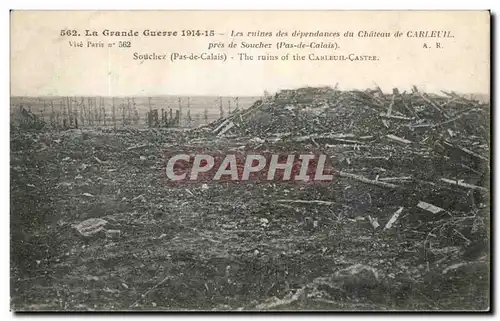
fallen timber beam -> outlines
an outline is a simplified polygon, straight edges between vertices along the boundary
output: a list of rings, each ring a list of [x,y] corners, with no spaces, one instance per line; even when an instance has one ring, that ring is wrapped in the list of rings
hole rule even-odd
[[[429,99],[426,95],[421,93],[422,92],[418,92],[418,93],[422,99],[438,111],[439,113],[447,118],[449,118],[449,115],[443,110],[435,103]]]
[[[386,188],[390,188],[394,189],[400,187],[397,185],[393,184],[375,180],[371,180],[359,175],[354,174],[345,172],[344,171],[340,171],[340,177],[341,177],[358,181],[367,184],[369,184]]]
[[[412,180],[412,177],[408,176],[404,176],[406,177],[391,177],[379,178],[378,181],[389,182],[406,183]]]
[[[404,208],[405,207],[400,207],[392,216],[391,218],[387,223],[384,229],[390,229],[392,226],[397,220],[402,212]]]
[[[391,101],[387,110],[386,115],[389,116],[391,115],[392,111],[395,101],[396,94],[395,93],[392,97]]]
[[[391,115],[383,113],[380,113],[379,116],[385,118],[391,119],[400,120],[410,121],[415,119],[415,117],[409,117],[403,116]]]
[[[235,123],[231,122],[230,122],[219,132],[218,136],[222,136],[223,135],[233,127],[235,126]]]
[[[281,203],[292,203],[309,204],[328,205],[328,206],[331,205],[336,204],[333,202],[317,200],[302,200],[284,199],[281,199],[276,201],[276,202]]]
[[[394,135],[390,134],[388,135],[386,135],[386,137],[394,141],[405,144],[410,144],[413,142],[411,141]]]
[[[138,149],[146,147],[148,147],[151,145],[148,143],[144,144],[143,144],[131,146],[127,148],[127,151]]]
[[[221,129],[227,124],[228,124],[230,120],[228,119],[227,119],[223,122],[212,131],[212,133],[216,133]]]
[[[460,119],[461,118],[471,113],[472,112],[481,112],[481,109],[477,108],[473,108],[471,109],[460,113],[455,115],[455,117],[447,120],[443,122],[437,123],[432,125],[431,127],[435,127],[442,126]]]
[[[449,123],[451,123],[467,115],[472,112],[480,112],[481,110],[477,108],[474,108],[467,111],[454,115],[454,118],[447,119],[446,121],[441,122],[433,124],[429,123],[423,124],[409,124],[408,127],[414,128],[418,128],[429,127],[433,128],[445,125]]]
[[[455,180],[445,178],[441,178],[441,181],[445,182],[452,185],[458,186],[463,188],[475,190],[484,192],[488,192],[488,189],[484,187],[470,184]]]
[[[429,203],[423,201],[418,201],[420,202],[416,206],[424,210],[425,210],[434,214],[440,213],[440,212],[444,211],[444,209]]]
[[[446,147],[453,148],[459,150],[464,153],[475,158],[483,160],[487,162],[489,161],[489,159],[468,149],[464,147],[457,145],[454,144],[447,140],[444,140],[444,144]]]
[[[302,142],[315,139],[314,140],[322,142],[328,141],[331,142],[343,143],[348,144],[358,144],[362,146],[363,142],[356,140],[342,138],[345,137],[354,137],[354,135],[307,135],[309,136],[305,136],[295,137],[290,140],[297,142]]]

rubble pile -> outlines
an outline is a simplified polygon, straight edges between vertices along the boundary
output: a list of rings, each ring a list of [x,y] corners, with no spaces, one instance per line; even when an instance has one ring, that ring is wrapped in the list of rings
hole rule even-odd
[[[391,94],[384,94],[380,89],[361,91],[341,91],[328,87],[280,91],[273,97],[258,101],[247,110],[237,111],[230,116],[210,124],[209,131],[219,137],[248,137],[250,142],[291,142],[301,144],[309,144],[322,149],[331,148],[335,157],[346,160],[346,148],[362,151],[363,156],[374,163],[389,156],[398,158],[407,169],[413,168],[421,171],[427,167],[433,167],[436,172],[458,176],[445,178],[442,182],[451,184],[448,179],[458,179],[457,185],[475,190],[479,189],[459,183],[464,178],[458,177],[464,169],[472,178],[472,184],[486,184],[485,173],[489,171],[490,104],[463,97],[453,92],[441,95],[421,93],[414,86],[411,93],[401,92],[395,88]],[[347,159],[349,166],[353,159]],[[356,155],[352,155],[355,161]]]
[[[339,91],[334,88],[324,87],[280,91],[275,96],[257,102],[249,109],[237,112],[210,125],[210,132],[222,139],[246,138],[247,147],[270,150],[284,143],[289,148],[301,148],[305,150],[320,150],[330,156],[339,172],[340,183],[329,196],[324,196],[321,202],[332,201],[350,209],[346,215],[352,220],[366,222],[374,233],[385,235],[396,233],[410,255],[420,256],[422,265],[417,279],[430,270],[445,279],[450,269],[480,260],[484,265],[488,256],[489,232],[489,205],[490,103],[460,96],[453,92],[444,92],[440,95],[424,93],[413,87],[411,92],[401,92],[395,88],[389,95],[378,89],[362,91]]]
[[[396,140],[400,138],[402,143],[412,142],[425,143],[420,140],[431,138],[435,139],[444,138],[452,142],[460,142],[473,145],[472,150],[482,149],[487,150],[486,142],[489,136],[489,104],[465,98],[452,92],[441,95],[421,93],[415,86],[411,93],[401,93],[395,87],[392,94],[384,94],[380,89],[361,91],[341,91],[328,87],[321,88],[303,88],[295,90],[283,90],[273,97],[258,101],[248,109],[235,112],[228,117],[218,120],[210,125],[213,133],[219,135],[230,135],[234,134],[264,137],[279,133],[298,136],[324,133],[328,134],[341,133],[355,135],[359,137],[376,135],[380,137],[390,135]]]

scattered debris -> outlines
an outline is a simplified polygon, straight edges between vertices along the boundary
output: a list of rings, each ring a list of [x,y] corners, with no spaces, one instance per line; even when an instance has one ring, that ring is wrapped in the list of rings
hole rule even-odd
[[[284,306],[289,305],[297,301],[304,300],[306,299],[306,293],[304,289],[298,289],[294,294],[290,293],[286,295],[283,299],[279,299],[275,297],[271,298],[268,302],[266,302],[259,304],[255,307],[258,310],[268,310],[273,309]]]
[[[371,288],[375,287],[379,284],[380,280],[380,276],[377,270],[370,266],[365,265],[361,264],[356,264],[348,267],[344,269],[337,271],[333,276],[335,281],[345,289],[350,290],[355,290],[363,288]]]
[[[131,146],[127,148],[127,151],[135,150],[136,149],[140,149],[145,147],[149,147],[151,145],[149,144],[141,144],[137,145]]]
[[[391,134],[387,134],[389,135],[386,135],[386,137],[397,142],[405,144],[409,144],[413,143],[409,140],[401,138]]]
[[[145,197],[141,194],[137,196],[132,199],[132,201],[136,201],[138,200],[144,203],[146,202],[146,201]]]
[[[265,140],[258,137],[255,137],[249,140],[251,141],[249,142],[256,143],[260,144],[265,143]]]
[[[115,230],[109,229],[111,230],[106,230],[105,234],[107,238],[114,239],[116,239],[120,237],[121,235],[121,231],[119,230]]]
[[[310,217],[305,217],[304,220],[304,229],[307,230],[312,230],[314,227],[313,219]]]
[[[390,220],[386,223],[385,228],[386,230],[391,228],[392,226],[397,220],[402,212],[404,208],[405,207],[400,207],[392,216]]]
[[[374,230],[376,230],[380,225],[377,218],[373,218],[369,215],[368,214],[368,219],[370,223]]]
[[[417,204],[417,207],[421,208],[434,214],[437,214],[444,210],[443,209],[432,204],[421,201]]]
[[[101,160],[96,156],[94,156],[94,159],[100,164],[104,164],[109,163],[107,161],[103,161]]]
[[[99,218],[92,218],[87,220],[86,220],[72,226],[79,234],[85,237],[90,237],[105,232],[104,226],[108,223],[107,221]]]

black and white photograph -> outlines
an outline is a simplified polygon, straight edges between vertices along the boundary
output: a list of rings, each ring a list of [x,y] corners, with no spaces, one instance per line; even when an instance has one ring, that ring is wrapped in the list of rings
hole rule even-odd
[[[126,311],[260,312],[281,311],[377,312],[458,311],[490,312],[491,308],[491,175],[490,11],[35,11],[13,10],[10,15],[10,307],[13,312]]]

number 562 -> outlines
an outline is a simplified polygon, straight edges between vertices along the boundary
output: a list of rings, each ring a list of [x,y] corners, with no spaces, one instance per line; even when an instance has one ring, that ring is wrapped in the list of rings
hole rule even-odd
[[[118,47],[123,48],[130,48],[131,46],[131,42],[129,41],[119,41],[118,43]]]
[[[78,34],[77,30],[70,30],[64,29],[62,30],[61,31],[60,36],[78,36]]]

